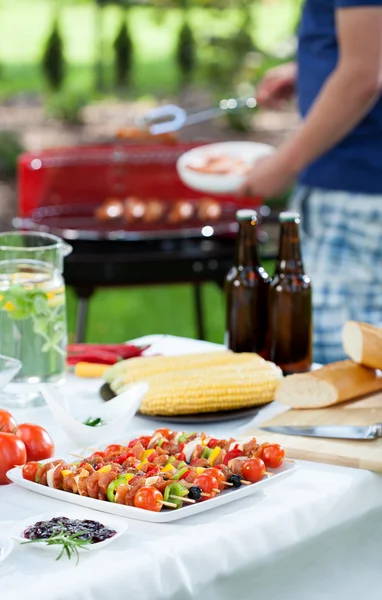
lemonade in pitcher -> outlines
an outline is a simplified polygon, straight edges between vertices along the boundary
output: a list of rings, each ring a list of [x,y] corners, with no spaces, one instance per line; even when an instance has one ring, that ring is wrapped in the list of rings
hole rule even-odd
[[[18,234],[24,243],[29,238],[29,245],[20,249],[25,258],[21,258],[15,253],[16,247],[8,248],[7,258],[2,261],[1,244],[3,235],[11,236],[12,234],[0,234],[0,354],[19,359],[23,365],[16,380],[32,383],[43,381],[56,381],[62,379],[65,373],[67,337],[65,287],[61,272],[62,256],[54,254],[60,249],[52,246],[52,237],[41,234]],[[16,242],[17,238],[10,239]],[[37,248],[32,246],[37,243]]]

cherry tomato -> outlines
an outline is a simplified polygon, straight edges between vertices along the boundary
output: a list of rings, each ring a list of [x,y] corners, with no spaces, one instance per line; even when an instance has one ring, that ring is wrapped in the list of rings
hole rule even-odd
[[[136,493],[134,497],[134,506],[142,509],[157,512],[161,510],[163,503],[163,497],[161,493],[156,488],[152,487],[141,487]]]
[[[263,479],[266,469],[265,465],[262,459],[258,458],[251,458],[244,462],[242,466],[242,473],[243,479],[247,480],[253,483],[260,481]]]
[[[146,450],[148,446],[150,441],[152,438],[152,436],[142,436],[137,439],[137,443],[141,443],[142,447],[143,446]]]
[[[116,444],[111,444],[105,449],[104,454],[109,454],[121,452],[126,452],[126,447]]]
[[[212,475],[218,482],[218,486],[220,491],[221,491],[227,488],[224,484],[226,481],[226,479],[222,471],[214,467],[209,467],[211,468],[207,468],[203,473],[203,476],[208,475]]]
[[[272,468],[276,468],[280,467],[283,462],[285,456],[285,452],[283,448],[278,444],[270,444],[263,449],[262,454],[262,459],[267,467]]]
[[[154,433],[154,435],[159,434],[163,437],[167,439],[171,436],[173,432],[170,429],[166,428],[159,428],[161,429],[157,429]]]
[[[23,466],[22,473],[22,477],[27,480],[34,482],[35,482],[36,472],[40,465],[40,463],[33,461],[27,463]]]
[[[104,458],[105,456],[105,452],[99,451],[97,451],[88,457],[88,460],[92,460],[92,459],[97,457]]]
[[[204,493],[210,494],[211,498],[215,496],[217,492],[215,490],[219,489],[217,479],[211,475],[207,475],[203,474],[199,476],[194,480],[193,485],[201,488]]]
[[[16,421],[13,417],[8,411],[0,409],[0,432],[7,433],[13,433],[17,426],[17,422]]]
[[[25,445],[22,440],[12,433],[6,433],[0,432],[0,485],[11,483],[9,479],[6,476],[7,471],[13,468],[17,465],[23,465],[27,460],[27,453]]]
[[[45,429],[38,425],[25,423],[18,426],[15,433],[24,442],[27,452],[27,461],[37,461],[49,458],[53,456],[55,448],[51,437]]]

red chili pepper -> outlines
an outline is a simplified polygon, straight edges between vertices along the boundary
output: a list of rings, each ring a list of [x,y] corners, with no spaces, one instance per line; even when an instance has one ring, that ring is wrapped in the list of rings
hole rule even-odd
[[[223,463],[228,466],[228,462],[233,459],[238,457],[243,456],[243,452],[237,448],[234,448],[232,451],[228,452],[224,458]]]
[[[135,455],[131,452],[126,452],[128,453],[125,453],[116,458],[114,458],[112,462],[116,463],[121,465],[122,464],[129,458],[134,456]]]
[[[182,452],[181,452],[177,455],[177,459],[180,461],[182,461],[186,462],[186,455]]]
[[[67,361],[69,365],[73,366],[80,362],[85,362],[114,365],[119,359],[126,359],[141,356],[142,352],[148,347],[139,348],[133,345],[117,344],[70,344],[67,348],[69,356],[68,355]]]
[[[211,438],[208,443],[207,446],[211,449],[215,448],[218,442],[218,440],[214,438]]]
[[[179,443],[179,448],[180,452],[182,452],[185,446],[185,444],[183,443]]]
[[[187,470],[181,477],[180,479],[184,479],[190,474],[190,470]]]
[[[154,459],[158,457],[158,456],[156,452],[154,452],[149,456],[147,458],[148,462],[153,462]]]

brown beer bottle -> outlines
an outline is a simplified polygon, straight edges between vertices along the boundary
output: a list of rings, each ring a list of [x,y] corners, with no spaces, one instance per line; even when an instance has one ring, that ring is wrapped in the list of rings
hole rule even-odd
[[[268,349],[267,341],[268,327],[268,298],[270,279],[260,263],[257,241],[257,213],[253,210],[243,209],[236,212],[236,217],[239,223],[239,229],[237,237],[235,263],[227,275],[226,280],[226,297],[227,301],[226,326],[226,346],[235,352],[250,352],[257,353],[267,359]]]
[[[278,257],[274,276],[270,287],[269,306],[269,322],[270,360],[276,363],[287,374],[307,371],[312,365],[312,300],[311,283],[304,271],[301,255],[299,233],[300,214],[292,212],[282,212],[279,217],[281,226]]]

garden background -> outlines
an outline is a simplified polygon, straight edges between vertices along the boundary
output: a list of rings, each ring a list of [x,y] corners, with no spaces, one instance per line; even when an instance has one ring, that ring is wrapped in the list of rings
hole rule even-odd
[[[0,229],[7,229],[16,210],[16,159],[22,149],[37,150],[45,147],[111,140],[117,129],[159,103],[176,103],[191,111],[215,105],[222,98],[255,93],[257,83],[267,68],[293,58],[295,51],[295,33],[301,4],[299,0],[164,0],[110,2],[104,0],[1,0],[0,5]],[[187,285],[98,290],[91,303],[87,341],[120,341],[144,334],[161,332],[195,337],[192,288]],[[251,139],[278,144],[298,122],[293,105],[278,114],[256,111],[228,120],[224,118],[185,130],[181,139]],[[212,284],[204,284],[203,289],[208,340],[222,342],[224,330],[224,298],[221,291]],[[69,331],[74,332],[75,297],[68,289]]]

